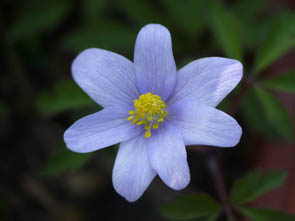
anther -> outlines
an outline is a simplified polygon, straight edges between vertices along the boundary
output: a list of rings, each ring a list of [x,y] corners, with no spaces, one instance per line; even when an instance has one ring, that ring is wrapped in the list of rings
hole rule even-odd
[[[134,106],[135,110],[132,110],[128,111],[129,115],[132,115],[127,118],[128,121],[132,121],[132,123],[138,125],[138,126],[143,125],[144,125],[144,129],[146,130],[145,135],[146,139],[150,137],[152,133],[151,129],[155,129],[154,130],[159,128],[159,123],[163,122],[165,117],[167,116],[167,111],[165,110],[166,106],[164,101],[162,101],[161,97],[148,92],[148,93],[140,95],[138,99],[134,101]]]

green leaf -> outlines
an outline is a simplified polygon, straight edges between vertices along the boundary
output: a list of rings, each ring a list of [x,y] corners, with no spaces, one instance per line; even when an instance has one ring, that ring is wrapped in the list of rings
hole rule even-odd
[[[20,14],[18,18],[15,23],[11,27],[11,28],[8,32],[8,38],[15,40],[21,40],[25,38],[31,37],[54,28],[64,20],[71,9],[71,1],[67,0],[62,0],[40,1],[35,0],[33,1],[25,1],[24,5],[21,8]]]
[[[285,182],[287,175],[288,175],[286,171],[280,170],[282,171],[269,171],[264,174],[261,178],[259,182],[259,186],[249,195],[249,198],[252,198],[251,201],[257,198],[263,194],[280,186]]]
[[[41,174],[47,176],[56,176],[61,174],[69,170],[73,170],[81,168],[89,159],[91,155],[91,153],[76,153],[72,152],[65,147],[64,146],[62,151],[58,152],[50,157],[44,166],[41,171]]]
[[[258,208],[249,208],[241,207],[243,208],[239,208],[239,209],[242,213],[250,218],[251,218],[252,221],[293,221],[295,220],[295,216],[285,213],[281,211],[268,209]]]
[[[193,36],[201,32],[204,28],[205,27],[204,18],[203,14],[205,14],[204,10],[207,8],[204,5],[204,1],[200,0],[196,1],[194,0],[190,0],[174,1],[172,4],[170,0],[161,0],[162,3],[167,10],[170,16],[173,21],[177,26],[179,28],[186,33],[191,36]]]
[[[255,61],[255,73],[257,74],[275,60],[285,53],[290,49],[295,46],[295,29],[294,31],[295,23],[295,14],[291,12],[284,12],[280,14],[275,18],[271,29],[264,40],[260,48],[257,53]]]
[[[251,50],[255,49],[260,46],[262,41],[265,37],[267,32],[269,29],[271,23],[271,19],[269,15],[267,16],[261,16],[262,13],[266,13],[262,10],[266,7],[265,0],[242,0],[240,1],[236,1],[233,12],[239,19],[240,29],[241,33],[241,37],[244,47]]]
[[[36,104],[38,112],[44,115],[52,115],[68,110],[90,106],[95,104],[79,87],[74,81],[63,81],[56,84],[52,89],[53,90],[46,91],[40,94],[37,98]]]
[[[294,93],[295,91],[295,70],[291,71],[285,72],[273,77],[263,80],[263,85],[271,89],[278,90],[278,91]]]
[[[83,26],[76,29],[70,33],[64,38],[62,43],[64,48],[74,50],[78,52],[87,48],[95,47],[96,48],[102,48],[110,50],[129,49],[131,50],[134,46],[134,44],[136,37],[136,32],[124,24],[122,24],[119,22],[107,20],[100,20],[100,22],[94,26]]]
[[[240,204],[246,202],[248,202],[248,200],[247,200],[249,192],[253,190],[254,191],[257,186],[258,186],[257,181],[260,177],[260,171],[259,169],[255,169],[247,174],[247,175],[235,181],[230,194],[230,198],[233,204]]]
[[[160,209],[161,213],[165,216],[172,219],[189,219],[207,216],[212,216],[217,214],[221,212],[221,207],[218,203],[211,199],[208,195],[204,194],[192,194],[188,195],[185,195],[177,197],[171,202],[168,202],[162,205]]]
[[[256,88],[255,91],[260,102],[265,112],[266,117],[270,124],[283,136],[287,139],[287,140],[292,141],[292,124],[291,119],[288,112],[279,100],[275,97],[269,92],[260,88]]]
[[[107,2],[106,0],[84,0],[82,3],[82,7],[83,19],[86,24],[96,24],[97,22],[100,18],[102,14],[104,9],[106,8]]]
[[[230,197],[233,204],[242,204],[250,202],[255,200],[267,192],[278,187],[283,184],[287,175],[288,174],[284,171],[272,171],[265,173],[262,177],[261,173],[259,169],[254,169],[256,170],[252,171],[245,176],[237,180],[234,184],[231,191]]]
[[[239,25],[238,20],[232,12],[223,8],[223,7],[215,2],[215,4],[211,4],[209,15],[209,19],[211,30],[214,34],[216,39],[219,43],[225,52],[227,56],[235,59],[242,60],[242,47],[241,43]]]
[[[265,0],[240,0],[239,2],[238,0],[234,6],[234,11],[239,18],[244,20],[251,21],[256,19],[256,17],[261,11],[265,5]],[[246,9],[248,10],[245,10]]]
[[[150,23],[159,23],[160,16],[152,6],[152,5],[147,2],[148,1],[140,0],[142,1],[134,0],[122,0],[118,2],[118,6],[119,5],[121,10],[123,10],[126,14],[128,16],[135,22],[141,26]]]
[[[241,112],[243,116],[246,125],[249,129],[249,132],[256,136],[258,135],[262,135],[270,139],[279,138],[279,136],[275,130],[271,127],[269,122],[268,122],[264,113],[264,111],[253,89],[249,89],[243,98],[242,102],[241,103]]]

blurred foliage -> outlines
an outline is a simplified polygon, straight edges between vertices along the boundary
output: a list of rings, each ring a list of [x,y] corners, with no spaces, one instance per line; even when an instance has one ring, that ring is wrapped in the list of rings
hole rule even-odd
[[[79,27],[72,32],[69,33],[65,38],[62,44],[67,49],[74,50],[78,52],[84,49],[89,48],[96,47],[99,45],[104,48],[111,50],[117,50],[125,47],[128,48],[132,48],[134,44],[136,35],[136,31],[132,29],[119,22],[110,20],[102,20],[100,19],[98,24],[88,26],[88,25],[83,26]],[[120,38],[117,37],[120,36]]]
[[[190,36],[190,37],[199,35],[204,30],[205,26],[204,15],[204,11],[201,10],[205,7],[206,7],[206,3],[203,1],[188,0],[182,1],[174,1],[172,5],[170,0],[161,0],[162,3],[164,7],[166,7],[168,16],[171,16],[172,23],[175,23],[184,34]]]
[[[275,130],[271,127],[265,116],[264,111],[253,89],[249,90],[248,90],[243,99],[241,105],[241,110],[243,117],[245,120],[245,125],[249,128],[249,132],[253,135],[257,134],[260,135],[264,135],[265,137],[273,139],[278,137],[279,136]]]
[[[292,122],[288,112],[281,103],[278,99],[269,92],[260,88],[256,88],[256,93],[259,100],[262,105],[267,119],[272,126],[283,136],[288,140],[291,142],[292,140]]]
[[[147,24],[148,23],[152,23],[161,20],[161,14],[155,10],[155,9],[148,1],[128,0],[122,0],[118,2],[118,6],[116,6],[122,9],[122,10],[128,18],[136,23],[137,25],[142,26]]]
[[[276,221],[280,220],[285,221],[293,221],[295,220],[295,216],[293,216],[291,215],[280,211],[267,209],[257,208],[249,208],[243,207],[239,209],[241,210],[240,211],[247,216],[253,221]]]
[[[189,194],[177,197],[172,201],[166,203],[162,205],[161,210],[162,214],[167,217],[173,219],[190,219],[202,217],[210,218],[215,217],[214,218],[218,216],[218,215],[221,211],[221,206],[207,195],[206,194],[202,194],[192,193],[194,194]]]
[[[270,89],[276,90],[288,93],[295,93],[295,70],[292,70],[287,72],[281,73],[279,75],[271,77],[268,78],[263,81],[263,86],[265,86]]]
[[[91,153],[86,153],[80,154],[82,153],[76,153],[72,152],[65,147],[65,145],[63,145],[63,149],[51,156],[44,166],[41,171],[41,174],[47,176],[53,176],[60,175],[65,172],[70,170],[74,170],[79,168],[81,167],[87,162],[91,155]]]
[[[260,169],[255,169],[241,178],[236,180],[231,190],[230,197],[232,205],[238,210],[239,210],[247,216],[254,220],[260,221],[273,220],[285,220],[285,218],[293,217],[291,215],[270,209],[258,209],[247,207],[241,207],[241,205],[253,202],[265,193],[277,188],[283,184],[287,176],[286,171],[269,171],[262,175]],[[195,193],[179,196],[172,200],[163,204],[160,211],[165,216],[172,219],[192,219],[201,217],[205,220],[216,220],[222,211],[223,210],[222,206],[206,194],[198,194]],[[275,216],[271,219],[269,219],[272,213]]]
[[[288,54],[295,44],[295,13],[284,6],[272,7],[267,0],[251,0],[229,1],[184,0],[180,1],[128,0],[109,1],[105,0],[48,0],[44,1],[32,0],[20,0],[14,1],[4,0],[1,4],[1,25],[3,44],[2,56],[4,73],[9,73],[1,76],[0,119],[5,136],[13,131],[7,139],[15,145],[17,153],[8,158],[3,154],[0,162],[5,161],[13,168],[16,156],[22,156],[18,164],[25,165],[30,164],[29,168],[41,168],[40,175],[59,177],[63,174],[78,169],[87,163],[92,154],[77,154],[66,149],[64,145],[52,146],[53,155],[48,155],[49,151],[44,143],[48,140],[55,139],[53,143],[61,144],[62,140],[62,132],[78,118],[71,113],[80,110],[83,117],[85,113],[85,108],[92,107],[98,112],[102,108],[91,100],[73,80],[70,72],[71,62],[78,53],[87,48],[95,47],[114,51],[132,59],[136,36],[141,27],[149,23],[160,23],[166,26],[171,32],[176,63],[181,67],[191,61],[201,57],[222,56],[240,60],[244,66],[244,76],[238,88],[220,104],[219,108],[237,116],[243,128],[243,132],[250,139],[258,136],[266,140],[285,140],[292,141],[292,123],[290,115],[283,103],[277,98],[275,93],[287,93],[292,96],[295,92],[295,75],[294,68],[283,68],[284,72],[274,73],[271,67],[283,56]],[[294,216],[274,210],[244,207],[266,193],[278,187],[284,183],[287,173],[283,171],[269,171],[262,175],[259,169],[255,169],[234,182],[230,194],[230,199],[235,209],[254,221],[294,220]],[[222,206],[208,195],[195,193],[177,197],[163,205],[160,210],[164,216],[174,219],[192,219],[212,221],[217,220],[223,210]],[[114,148],[100,152],[112,164],[119,145]],[[6,201],[0,200],[0,219],[6,208]],[[18,141],[29,150],[21,153]],[[58,131],[60,136],[53,137],[51,130]],[[3,118],[10,119],[11,124],[7,125]],[[22,167],[16,171],[23,172]],[[26,157],[28,151],[31,158]],[[19,194],[18,186],[15,192]]]
[[[215,36],[216,41],[218,41],[228,57],[236,59],[242,61],[242,47],[241,43],[239,26],[238,21],[232,11],[224,9],[221,5],[217,4],[212,4],[210,8],[209,15],[209,20],[211,27],[211,29]]]
[[[248,174],[242,178],[237,180],[234,184],[231,191],[230,197],[233,204],[241,204],[248,203],[255,200],[259,197],[266,192],[267,192],[278,187],[283,184],[286,178],[287,174],[285,171],[270,171],[261,176],[261,170],[257,169],[252,171]]]
[[[255,61],[255,69],[256,73],[269,65],[273,61],[281,56],[293,47],[294,49],[295,43],[295,36],[294,32],[295,22],[295,16],[294,12],[290,12],[282,12],[277,15],[273,20],[270,30],[266,33],[265,38],[257,53]]]
[[[71,0],[57,0],[45,1],[31,0],[29,1],[21,1],[20,3],[18,15],[15,23],[11,26],[9,31],[8,36],[12,41],[21,40],[34,37],[36,35],[52,30],[58,26],[62,20],[64,20],[67,15],[71,9]]]
[[[78,85],[72,81],[63,81],[55,84],[53,88],[49,91],[45,91],[38,96],[36,103],[37,109],[41,114],[46,115],[51,115],[55,114],[60,113],[67,110],[71,110],[75,108],[80,108],[91,105],[95,105],[94,101],[86,95]]]

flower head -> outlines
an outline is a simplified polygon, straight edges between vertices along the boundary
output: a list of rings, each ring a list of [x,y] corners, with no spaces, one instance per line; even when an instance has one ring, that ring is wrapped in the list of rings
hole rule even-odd
[[[170,187],[176,190],[184,189],[190,181],[190,176],[185,145],[208,145],[222,147],[233,147],[239,142],[242,131],[238,123],[230,116],[215,108],[238,83],[242,76],[242,66],[239,61],[220,57],[212,57],[195,60],[177,71],[173,55],[170,33],[164,26],[157,24],[150,24],[142,28],[137,37],[134,55],[134,63],[120,55],[101,49],[88,49],[79,54],[73,63],[72,68],[73,77],[78,84],[90,97],[105,109],[85,117],[74,123],[64,134],[65,143],[70,150],[81,153],[94,151],[121,142],[113,170],[113,185],[116,191],[129,201],[136,201],[142,194],[157,174]]]

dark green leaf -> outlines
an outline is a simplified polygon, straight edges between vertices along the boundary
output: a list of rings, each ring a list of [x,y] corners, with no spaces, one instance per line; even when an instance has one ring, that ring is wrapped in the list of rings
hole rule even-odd
[[[141,1],[135,0],[123,0],[118,2],[121,10],[123,10],[126,14],[128,16],[135,22],[137,22],[140,26],[145,25],[149,23],[159,23],[159,14],[157,14],[155,9],[146,1],[142,0]]]
[[[225,52],[227,56],[240,60],[242,60],[242,47],[240,38],[240,34],[238,20],[232,12],[223,8],[221,5],[215,3],[211,5],[209,15],[209,20],[211,27],[211,29],[215,36],[215,39],[218,41]]]
[[[275,19],[271,29],[267,35],[260,48],[257,53],[255,64],[255,73],[257,74],[275,60],[285,53],[290,49],[295,46],[295,33],[294,29],[295,25],[295,14],[291,12],[287,13],[282,13]]]
[[[240,179],[237,180],[234,184],[232,188],[230,196],[231,198],[232,203],[237,204],[242,204],[250,202],[255,200],[265,193],[269,191],[278,187],[284,183],[287,173],[284,171],[272,171],[265,173],[262,177],[260,170],[256,169]]]
[[[265,5],[265,0],[240,0],[239,2],[238,0],[234,6],[234,11],[239,18],[244,20],[251,21],[256,19],[256,17],[261,11]],[[246,9],[248,10],[245,10]]]
[[[263,194],[280,186],[285,182],[287,176],[287,172],[282,170],[280,171],[269,171],[264,174],[261,178],[259,182],[259,186],[249,195],[249,198],[252,198],[251,201],[257,198]]]
[[[265,0],[243,0],[235,2],[237,3],[234,5],[234,10],[235,16],[239,18],[240,29],[241,33],[241,37],[244,47],[251,50],[255,49],[260,46],[262,41],[265,37],[267,32],[271,25],[271,20],[270,16],[261,16],[262,13],[266,13],[262,10],[266,7]]]
[[[56,176],[61,174],[69,170],[73,170],[78,169],[84,165],[89,159],[91,155],[91,153],[76,153],[72,152],[64,147],[65,148],[61,151],[51,156],[46,163],[43,168],[41,172],[43,175],[48,176]]]
[[[167,10],[173,20],[173,23],[176,23],[179,28],[186,33],[193,36],[201,32],[205,26],[203,14],[206,13],[203,11],[207,8],[204,5],[204,1],[200,0],[196,1],[194,0],[190,0],[174,1],[172,4],[170,0],[161,0],[161,1]]]
[[[288,112],[279,100],[275,97],[269,92],[260,88],[256,88],[256,93],[259,100],[265,112],[267,119],[272,126],[283,136],[288,140],[291,141],[292,139],[292,123]]]
[[[51,115],[75,108],[80,108],[90,106],[96,104],[84,93],[74,81],[63,81],[56,84],[52,90],[41,93],[37,99],[36,105],[39,113],[46,115]],[[99,105],[98,108],[99,110]]]
[[[19,17],[8,32],[8,38],[15,40],[21,40],[27,37],[30,37],[43,32],[54,28],[64,20],[68,13],[71,9],[71,1],[67,0],[53,0],[51,1],[31,1],[24,5],[21,9],[20,15]]]
[[[219,216],[219,212],[218,214],[213,214],[203,218],[204,219],[199,221],[217,221]]]
[[[204,194],[192,194],[190,195],[186,195],[175,198],[172,202],[168,202],[161,206],[160,210],[163,215],[169,218],[176,219],[189,219],[207,216],[212,215],[212,216],[217,214],[220,213],[221,209],[220,205],[209,197],[208,195]]]
[[[243,98],[242,102],[241,103],[241,111],[245,120],[245,123],[251,133],[254,133],[251,135],[263,135],[270,139],[279,138],[279,136],[277,132],[271,127],[269,122],[267,120],[262,107],[260,104],[258,99],[254,91],[255,90],[249,89]]]
[[[278,90],[284,92],[291,92],[289,93],[295,92],[295,70],[291,71],[285,72],[273,77],[266,79],[262,82],[265,86],[271,89]]]
[[[82,9],[84,22],[87,24],[97,24],[103,12],[103,11],[106,7],[106,0],[84,0],[82,3]]]
[[[295,220],[295,216],[276,210],[267,209],[257,208],[248,208],[242,207],[244,208],[239,208],[239,209],[242,213],[250,218],[251,218],[252,221],[293,221]]]
[[[79,51],[89,48],[93,47],[98,48],[102,48],[110,50],[127,49],[131,50],[134,46],[135,41],[136,37],[136,32],[125,25],[118,22],[108,20],[108,21],[99,20],[100,22],[94,26],[83,26],[77,29],[65,37],[63,41],[63,46],[68,49]]]
[[[233,186],[231,192],[230,196],[232,203],[236,204],[240,204],[245,202],[246,201],[247,202],[248,195],[250,191],[254,191],[257,186],[258,186],[257,181],[260,177],[260,171],[259,169],[255,169],[247,174],[247,175],[237,180],[236,181]]]

